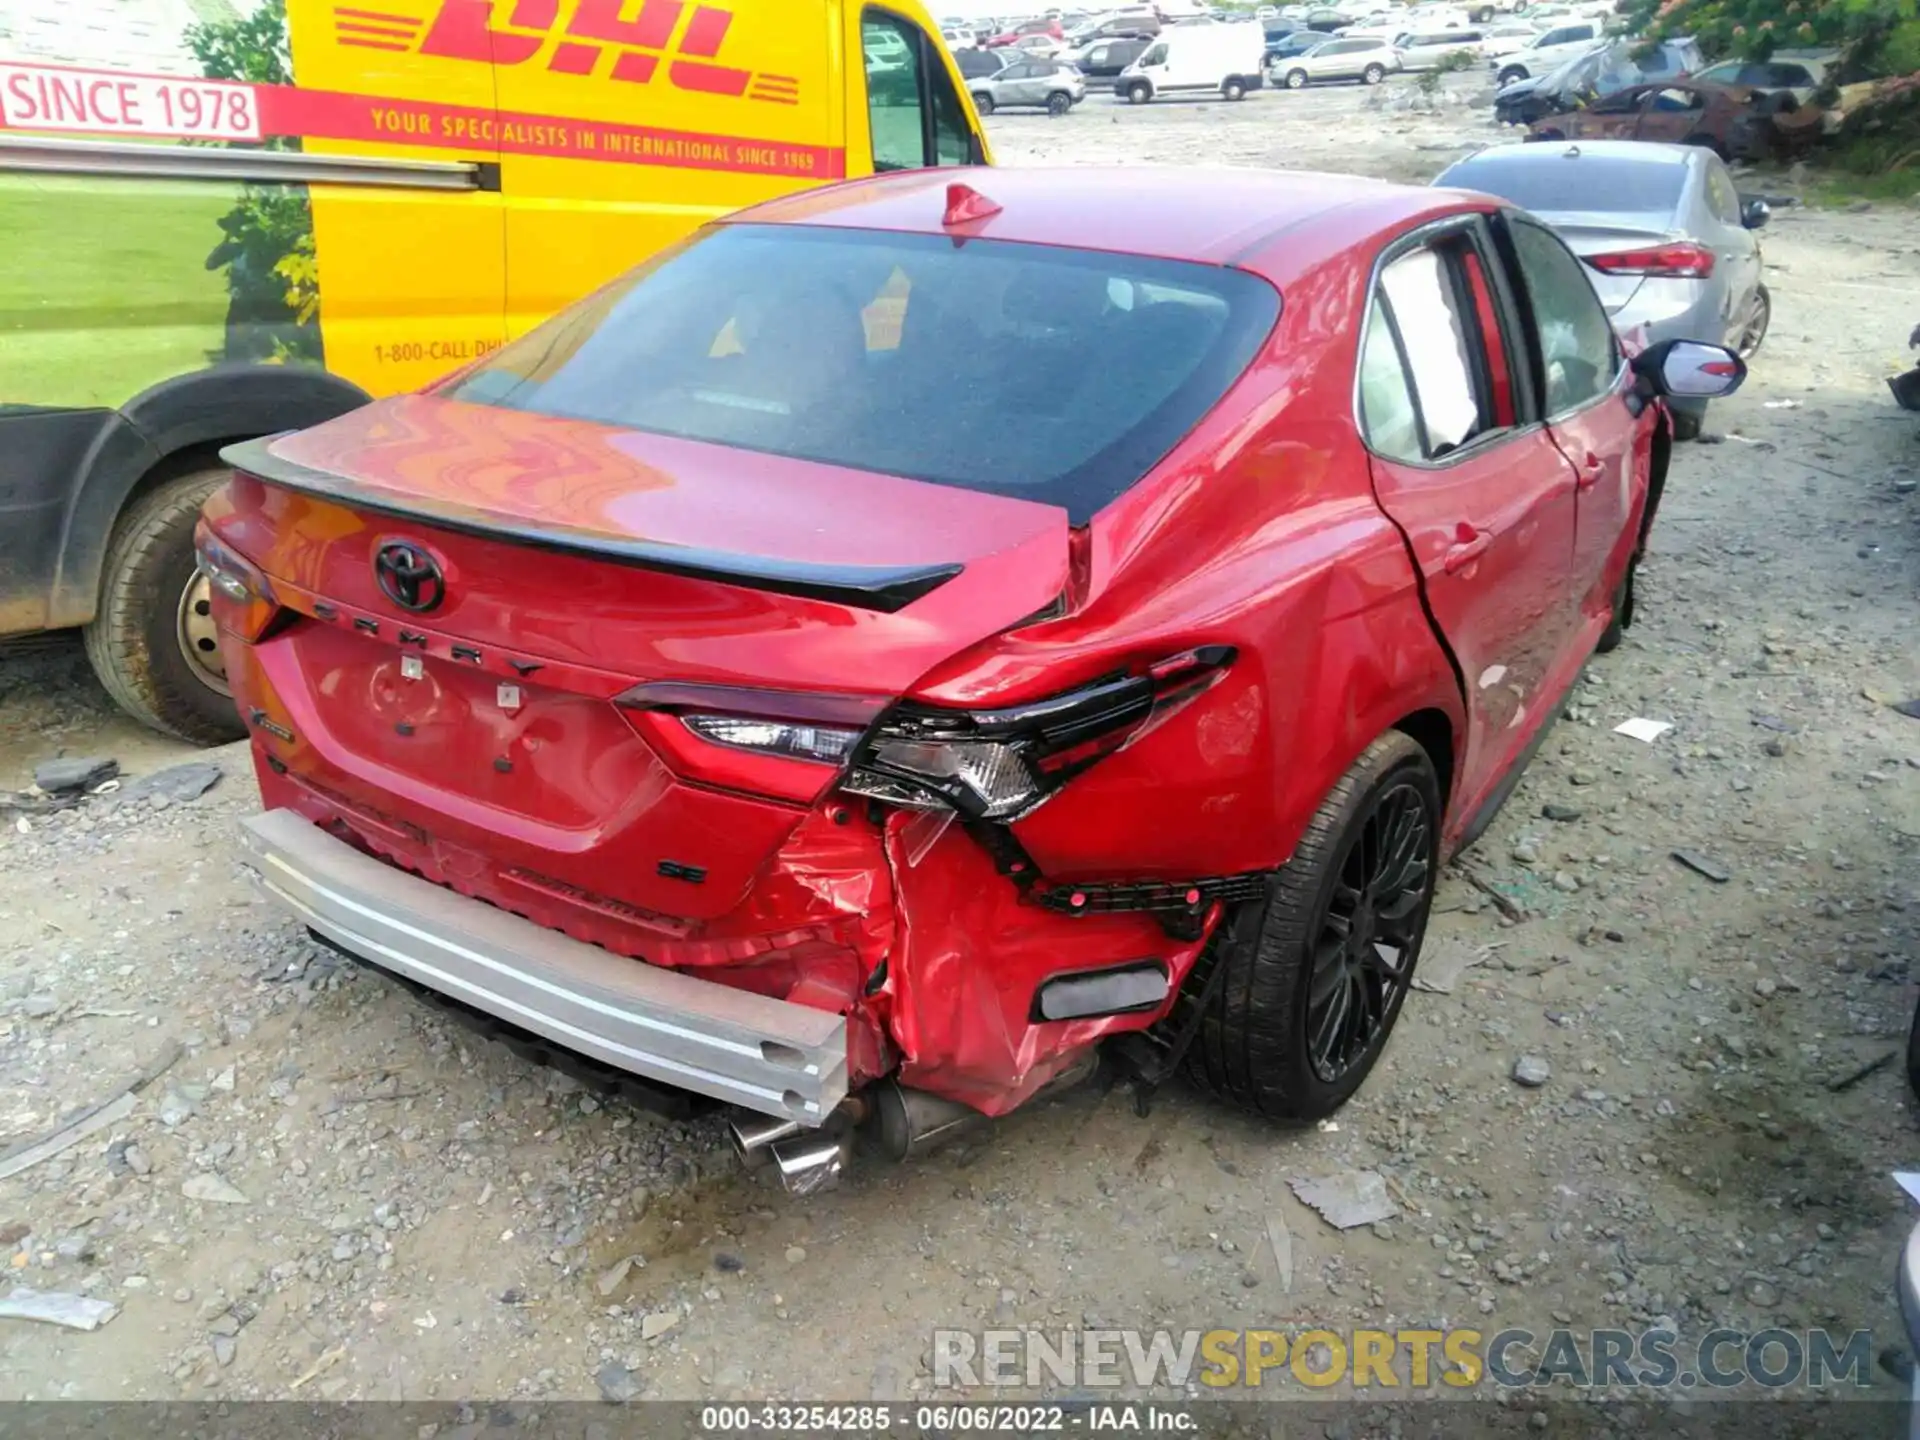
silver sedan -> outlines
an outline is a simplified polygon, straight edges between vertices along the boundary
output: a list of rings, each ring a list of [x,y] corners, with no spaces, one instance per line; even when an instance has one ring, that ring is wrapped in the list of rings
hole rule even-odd
[[[1644,328],[1648,344],[1676,337],[1725,344],[1747,358],[1760,348],[1770,322],[1770,296],[1763,279],[1757,232],[1769,215],[1763,201],[1742,201],[1725,163],[1704,147],[1632,141],[1559,141],[1493,147],[1447,168],[1434,184],[1489,193],[1529,210],[1553,228],[1584,261],[1589,279],[1620,333]],[[1674,403],[1676,439],[1692,439],[1702,427],[1705,401]]]

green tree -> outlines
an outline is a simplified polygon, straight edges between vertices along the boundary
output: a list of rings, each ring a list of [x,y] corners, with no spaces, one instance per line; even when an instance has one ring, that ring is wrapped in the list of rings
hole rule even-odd
[[[189,24],[183,33],[183,41],[196,58],[206,78],[279,85],[292,84],[292,71],[285,10],[283,0],[274,0],[246,17],[232,21]]]
[[[1842,53],[1835,79],[1838,83],[1920,71],[1920,0],[1635,0],[1631,17],[1652,39],[1691,34],[1711,59],[1727,55],[1761,59],[1781,48],[1832,48]]]

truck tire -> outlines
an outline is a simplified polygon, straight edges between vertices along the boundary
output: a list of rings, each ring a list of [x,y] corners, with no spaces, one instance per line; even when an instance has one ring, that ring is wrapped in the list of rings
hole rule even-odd
[[[1129,102],[1135,105],[1144,105],[1150,101],[1153,93],[1151,85],[1145,81],[1134,81],[1126,91],[1126,96]]]
[[[1230,102],[1237,102],[1243,100],[1247,92],[1246,83],[1238,76],[1230,77],[1222,84],[1221,91],[1223,98]]]
[[[1331,1114],[1359,1088],[1383,1049],[1411,984],[1440,864],[1441,799],[1434,767],[1425,750],[1408,735],[1394,730],[1376,740],[1329,792],[1263,901],[1244,905],[1228,919],[1200,963],[1225,966],[1186,1061],[1190,1077],[1215,1095],[1270,1119],[1307,1124]],[[1338,1068],[1322,1067],[1320,1049],[1337,1052]],[[1350,1033],[1350,1018],[1368,1022]],[[1333,1011],[1344,995],[1347,1011]]]
[[[196,573],[193,532],[204,500],[229,476],[225,468],[205,467],[172,477],[139,498],[117,520],[105,559],[99,609],[83,635],[90,664],[110,696],[134,717],[156,729],[195,744],[212,745],[240,738],[246,733],[226,685],[218,647],[214,641],[204,579]]]

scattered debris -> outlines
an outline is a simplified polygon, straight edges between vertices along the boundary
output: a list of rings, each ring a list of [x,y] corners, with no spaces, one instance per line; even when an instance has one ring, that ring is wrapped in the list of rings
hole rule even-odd
[[[1731,872],[1709,857],[1691,850],[1677,849],[1672,852],[1672,858],[1716,884],[1726,884],[1731,878]]]
[[[39,790],[48,794],[67,792],[88,791],[118,776],[120,767],[115,759],[103,757],[92,757],[81,759],[56,759],[43,762],[35,768],[34,783]]]
[[[154,1061],[114,1089],[107,1098],[71,1116],[56,1130],[39,1138],[22,1142],[0,1154],[0,1179],[8,1178],[59,1154],[90,1134],[114,1124],[130,1115],[134,1108],[134,1097],[170,1068],[183,1052],[178,1041],[169,1041],[161,1050]]]
[[[1510,1077],[1525,1088],[1538,1088],[1544,1086],[1551,1077],[1551,1067],[1546,1059],[1536,1056],[1523,1054],[1514,1062]]]
[[[1658,721],[1642,717],[1633,717],[1614,727],[1614,732],[1650,744],[1673,727],[1672,722]]]
[[[224,772],[219,765],[203,761],[193,761],[163,769],[125,784],[119,792],[122,801],[133,801],[162,796],[171,803],[187,803],[197,799],[211,789],[223,778]]]
[[[1298,1199],[1315,1210],[1333,1227],[1345,1230],[1397,1217],[1399,1210],[1388,1195],[1383,1177],[1376,1171],[1346,1171],[1331,1177],[1293,1179],[1288,1183]]]
[[[213,1172],[202,1172],[191,1176],[182,1184],[181,1193],[185,1198],[210,1203],[241,1205],[250,1203],[245,1195],[224,1178]]]
[[[1412,981],[1414,988],[1437,994],[1452,994],[1465,971],[1491,959],[1501,947],[1502,942],[1480,946],[1472,951],[1455,944],[1438,945],[1421,956]]]
[[[1889,706],[1898,713],[1909,718],[1920,719],[1920,698],[1916,698],[1893,703]]]
[[[1282,1292],[1290,1292],[1293,1284],[1293,1263],[1290,1231],[1281,1215],[1276,1211],[1269,1211],[1266,1222],[1267,1233]]]
[[[635,1373],[616,1361],[609,1360],[596,1371],[595,1378],[602,1398],[611,1403],[623,1404],[637,1399],[643,1391],[643,1383]]]
[[[119,1312],[119,1306],[112,1302],[64,1292],[43,1292],[17,1285],[0,1303],[0,1319],[17,1319],[90,1332],[111,1321]]]
[[[289,1383],[289,1390],[298,1390],[338,1363],[346,1354],[345,1346],[337,1346],[324,1353],[314,1361],[312,1365]]]
[[[1489,899],[1505,918],[1515,923],[1521,923],[1530,917],[1524,905],[1495,886],[1468,866],[1456,862],[1454,868],[1460,876]]]
[[[1584,812],[1580,808],[1548,802],[1542,806],[1541,813],[1543,818],[1556,823],[1570,823],[1580,820]]]
[[[1828,1082],[1826,1087],[1829,1092],[1838,1093],[1851,1089],[1895,1060],[1900,1052],[1889,1050],[1851,1071]]]
[[[653,1342],[662,1337],[678,1325],[682,1317],[680,1312],[676,1310],[650,1312],[642,1321],[642,1339],[647,1342]]]
[[[633,1266],[633,1257],[627,1256],[622,1258],[604,1272],[596,1282],[599,1293],[604,1297],[610,1297],[625,1283]]]
[[[1801,402],[1793,399],[1779,399],[1763,401],[1763,408],[1774,410],[1793,409],[1801,408]]]

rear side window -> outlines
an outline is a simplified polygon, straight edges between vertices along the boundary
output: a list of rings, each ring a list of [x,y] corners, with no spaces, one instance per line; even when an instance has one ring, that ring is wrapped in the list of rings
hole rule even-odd
[[[1709,205],[1716,218],[1728,225],[1737,226],[1741,224],[1741,205],[1738,191],[1724,164],[1715,157],[1706,166],[1706,186]]]
[[[1215,404],[1248,364],[1277,318],[1280,298],[1269,284],[1243,271],[1184,262],[1016,243],[804,226],[728,225],[709,230],[512,343],[446,391],[452,399],[583,420],[1056,504],[1080,524],[1141,478]]]
[[[1440,460],[1482,435],[1511,422],[1511,396],[1498,332],[1483,329],[1492,298],[1482,304],[1474,285],[1484,282],[1477,253],[1464,236],[1453,236],[1397,257],[1382,270],[1372,300],[1361,353],[1359,383],[1361,422],[1369,447],[1385,458],[1417,463]],[[1497,412],[1503,404],[1508,408],[1504,419]]]

